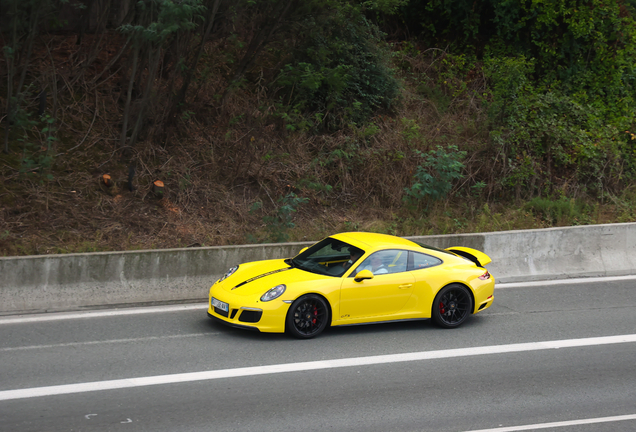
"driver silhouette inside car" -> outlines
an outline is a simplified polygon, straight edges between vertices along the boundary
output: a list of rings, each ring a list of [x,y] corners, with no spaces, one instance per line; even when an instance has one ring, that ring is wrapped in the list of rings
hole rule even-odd
[[[384,265],[382,259],[378,254],[374,254],[366,260],[361,266],[361,270],[369,270],[375,275],[388,273],[388,269]]]
[[[345,271],[349,268],[359,259],[362,254],[359,250],[350,247],[349,251],[350,255],[350,259],[347,262],[343,263],[343,267]]]

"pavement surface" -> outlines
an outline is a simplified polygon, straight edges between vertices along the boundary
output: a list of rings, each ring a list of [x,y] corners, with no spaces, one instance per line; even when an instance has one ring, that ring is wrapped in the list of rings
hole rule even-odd
[[[59,314],[0,317],[0,431],[388,431],[514,431],[523,430],[570,431],[635,431],[636,422],[636,278],[613,278],[590,280],[498,285],[493,307],[474,316],[459,329],[441,330],[424,321],[327,329],[319,338],[301,342],[283,335],[261,334],[226,327],[208,320],[204,304]]]

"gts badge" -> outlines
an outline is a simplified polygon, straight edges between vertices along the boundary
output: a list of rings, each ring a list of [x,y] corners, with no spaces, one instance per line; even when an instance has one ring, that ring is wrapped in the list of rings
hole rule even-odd
[[[346,315],[342,315],[341,318],[348,318],[351,316],[348,314],[344,314]]]

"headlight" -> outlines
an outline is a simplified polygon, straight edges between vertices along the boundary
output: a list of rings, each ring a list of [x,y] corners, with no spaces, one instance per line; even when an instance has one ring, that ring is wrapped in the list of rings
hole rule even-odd
[[[230,276],[238,270],[239,266],[237,265],[232,267],[223,275],[223,277],[218,281],[220,282],[224,280]]]
[[[282,284],[271,289],[264,294],[263,295],[260,300],[264,302],[270,301],[277,298],[282,295],[285,291],[286,289],[286,285]]]

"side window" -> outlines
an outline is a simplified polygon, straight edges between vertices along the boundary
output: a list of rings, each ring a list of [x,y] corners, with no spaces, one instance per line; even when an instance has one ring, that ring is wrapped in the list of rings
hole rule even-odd
[[[415,252],[410,252],[412,257],[412,263],[409,267],[409,270],[417,270],[434,266],[442,264],[442,260],[432,256],[426,254]]]
[[[400,250],[382,250],[374,253],[362,262],[352,274],[352,277],[360,271],[363,270],[370,270],[374,275],[403,272],[407,270],[407,264],[408,252]]]

